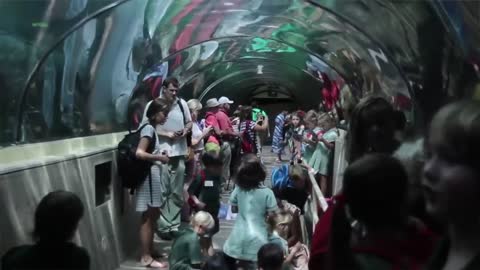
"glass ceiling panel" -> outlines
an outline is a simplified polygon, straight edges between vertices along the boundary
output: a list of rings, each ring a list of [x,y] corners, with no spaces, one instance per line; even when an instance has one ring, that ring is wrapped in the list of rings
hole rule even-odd
[[[247,75],[251,82],[241,82],[247,85],[271,84],[279,75],[308,84],[319,81],[317,70],[322,68],[346,83],[357,96],[373,93],[387,96],[424,97],[423,101],[429,103],[432,96],[442,96],[445,89],[451,88],[462,62],[449,46],[445,32],[426,1],[336,0],[231,0],[227,1],[211,0],[82,0],[68,1],[39,0],[35,1],[1,1],[0,6],[1,21],[0,30],[0,58],[4,60],[0,70],[5,100],[0,106],[2,110],[1,127],[13,124],[25,104],[19,103],[26,80],[36,65],[45,70],[49,65],[59,81],[54,92],[61,94],[72,90],[67,87],[75,84],[72,78],[80,78],[80,86],[103,97],[115,98],[120,88],[123,93],[135,82],[141,82],[146,74],[179,75],[196,96],[213,85],[233,84],[227,72],[233,72],[238,78]],[[59,37],[81,20],[87,18],[102,8],[115,3],[121,4],[115,9],[90,20],[73,31],[52,50],[52,55],[44,54],[55,44]],[[93,98],[93,103],[111,107],[112,101]],[[83,57],[73,57],[78,50],[84,53]],[[257,74],[259,66],[263,66],[265,74]],[[61,63],[69,63],[62,70]],[[5,136],[19,137],[13,133]],[[30,88],[36,88],[30,80]],[[422,92],[417,89],[431,89]]]

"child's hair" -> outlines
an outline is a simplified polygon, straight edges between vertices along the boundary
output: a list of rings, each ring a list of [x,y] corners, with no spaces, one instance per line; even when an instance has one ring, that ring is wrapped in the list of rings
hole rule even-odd
[[[254,154],[247,154],[242,157],[241,162],[238,168],[236,178],[236,184],[241,188],[245,190],[255,189],[260,186],[260,183],[264,181],[266,177],[266,172],[258,157]]]
[[[253,108],[250,106],[242,106],[240,113],[240,121],[244,122],[242,121],[252,120],[252,112]]]
[[[398,145],[394,138],[395,122],[391,120],[395,118],[394,110],[391,104],[383,98],[379,97],[368,97],[357,104],[352,114],[349,127],[348,138],[348,147],[347,158],[349,162],[353,162],[364,154],[370,152],[378,152],[392,154]]]
[[[208,258],[202,268],[202,270],[228,270],[228,267],[225,258],[225,254],[222,252],[216,252],[214,255]]]
[[[364,223],[368,226],[377,227],[400,224],[405,214],[408,185],[408,178],[407,173],[400,161],[386,154],[367,154],[350,165],[345,171],[343,183],[344,196],[353,217]]]
[[[71,192],[61,190],[48,193],[42,200],[41,200],[35,211],[34,232],[33,232],[35,239],[47,242],[65,242],[72,239],[77,228],[78,224],[84,213],[84,205],[78,196]]]
[[[290,165],[289,168],[288,174],[289,178],[293,181],[295,181],[299,179],[306,179],[307,175],[306,171],[304,169],[301,165],[295,164],[294,165]]]
[[[215,223],[215,221],[213,217],[207,212],[203,211],[199,211],[193,216],[192,220],[192,224],[195,225],[203,227],[206,231],[210,231],[214,229]]]
[[[284,261],[284,250],[279,245],[272,243],[268,243],[263,245],[258,252],[257,256],[258,262],[258,268],[264,270],[277,270],[281,269]]]
[[[318,123],[318,114],[314,110],[310,110],[306,113],[305,117],[305,121],[306,123],[310,123],[317,127]]]
[[[478,156],[480,152],[480,102],[470,100],[468,101],[461,101],[450,104],[442,108],[434,117],[432,122],[429,141],[431,145],[441,146],[442,150],[449,154],[456,162],[467,165],[479,172],[480,170],[480,164]]]
[[[223,166],[223,162],[221,154],[215,151],[211,151],[209,152],[205,152],[203,153],[201,158],[202,162],[205,167],[218,166],[218,167]]]
[[[299,118],[299,120],[300,120],[298,125],[300,126],[301,125],[304,123],[303,113],[299,112],[301,111],[297,111],[293,113],[292,114],[291,119],[293,119],[295,117]]]
[[[375,153],[362,156],[351,164],[345,171],[343,182],[343,193],[345,201],[349,208],[352,217],[364,223],[368,229],[376,229],[400,225],[407,214],[406,195],[407,197],[407,173],[399,161],[388,155]],[[352,230],[344,207],[338,207],[334,209],[332,220],[332,236],[330,240],[332,252],[330,259],[331,269],[358,269],[350,246]]]
[[[289,212],[285,210],[281,210],[274,215],[268,217],[267,219],[269,232],[272,233],[275,231],[279,234],[279,236],[286,240],[287,238],[288,240],[288,234],[293,218],[293,217]]]

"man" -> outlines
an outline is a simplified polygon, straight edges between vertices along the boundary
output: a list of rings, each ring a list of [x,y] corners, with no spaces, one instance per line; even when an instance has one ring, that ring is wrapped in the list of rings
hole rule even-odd
[[[231,121],[228,114],[230,109],[230,104],[233,104],[233,101],[228,98],[223,96],[219,98],[218,102],[220,107],[216,113],[216,118],[218,122],[219,128],[222,133],[222,139],[221,150],[223,157],[223,167],[222,180],[223,184],[230,180],[230,165],[232,157],[232,149],[238,136],[236,132],[234,132]]]
[[[162,170],[162,182],[165,196],[161,208],[161,215],[158,221],[158,232],[165,238],[170,238],[171,234],[179,230],[181,209],[184,203],[183,194],[183,190],[185,174],[185,157],[187,154],[187,142],[186,135],[191,131],[192,125],[191,115],[187,103],[182,99],[177,97],[179,90],[179,81],[175,78],[167,78],[163,83],[159,98],[163,98],[170,102],[172,106],[165,124],[156,127],[161,150],[167,152],[170,159],[168,165],[168,169]],[[151,102],[146,106],[145,113],[150,104]],[[146,117],[144,112],[144,120]]]

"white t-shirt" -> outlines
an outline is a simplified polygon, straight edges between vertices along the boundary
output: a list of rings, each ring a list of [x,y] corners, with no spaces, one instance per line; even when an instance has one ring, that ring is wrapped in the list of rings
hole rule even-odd
[[[193,123],[192,128],[192,139],[198,140],[202,137],[203,132],[202,131],[197,123]],[[200,151],[204,149],[204,141],[202,140],[200,140],[200,142],[196,145],[194,150],[196,151]]]
[[[166,132],[176,132],[181,130],[185,128],[184,122],[188,123],[192,121],[190,112],[187,103],[183,99],[177,99],[173,104],[171,109],[168,115],[167,121],[162,125],[157,125],[156,129],[157,133],[161,131]],[[185,137],[177,139],[172,140],[163,136],[158,136],[161,151],[166,150],[170,157],[183,156],[187,155],[187,143]],[[146,106],[144,111],[143,118],[143,122],[148,121],[146,116],[146,112],[152,101],[150,101]],[[180,109],[178,100],[179,100],[183,108],[184,112],[184,117],[182,114],[182,110]]]

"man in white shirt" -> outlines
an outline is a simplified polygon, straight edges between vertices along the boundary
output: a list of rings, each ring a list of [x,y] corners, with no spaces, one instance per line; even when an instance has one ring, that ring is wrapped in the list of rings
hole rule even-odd
[[[185,157],[187,154],[187,134],[191,133],[192,123],[191,115],[186,101],[178,97],[179,85],[177,78],[167,78],[162,85],[162,89],[160,93],[160,98],[163,98],[172,103],[172,107],[168,115],[165,124],[156,127],[159,140],[160,148],[168,153],[170,160],[168,164],[168,170],[163,170],[164,172],[161,176],[164,190],[165,198],[162,198],[164,202],[161,208],[161,216],[158,222],[158,231],[162,236],[177,231],[180,224],[180,213],[184,202],[183,193],[183,189],[185,177]],[[144,116],[144,121],[146,118],[145,113],[151,102],[146,105]]]

